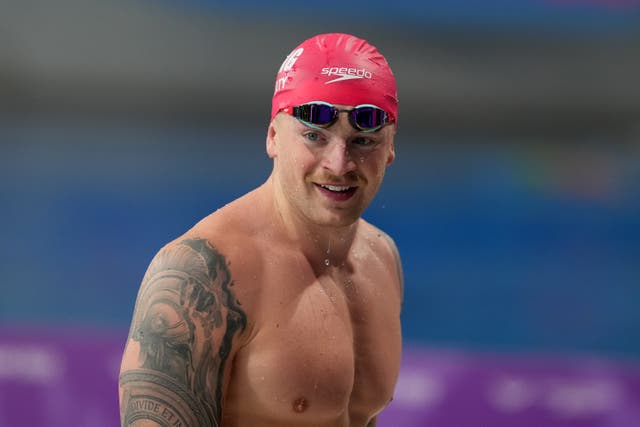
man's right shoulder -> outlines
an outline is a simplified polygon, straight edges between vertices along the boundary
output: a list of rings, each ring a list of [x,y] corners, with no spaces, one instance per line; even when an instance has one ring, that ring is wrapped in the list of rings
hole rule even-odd
[[[195,233],[191,231],[169,243],[160,249],[150,264],[150,270],[156,262],[167,267],[177,264],[182,268],[189,265],[191,269],[200,268],[212,273],[218,271],[229,276],[231,280],[236,282],[246,274],[253,274],[261,268],[261,253],[254,240],[242,233],[220,232]]]
[[[150,264],[148,274],[163,268],[177,268],[188,274],[193,274],[200,278],[204,272],[207,281],[218,286],[228,281],[230,289],[248,314],[252,311],[253,302],[259,299],[260,287],[256,278],[262,277],[264,254],[252,233],[250,225],[236,215],[232,215],[222,209],[204,218],[184,234],[161,248]],[[228,278],[222,281],[216,279],[221,277]]]
[[[251,336],[250,315],[234,285],[234,280],[226,256],[207,239],[191,236],[172,242],[161,249],[151,262],[140,287],[121,367],[120,386],[121,417],[123,426],[138,425],[139,420],[153,420],[153,425],[218,426],[221,419],[224,388],[230,372],[230,362],[238,350]]]
[[[193,229],[163,247],[156,255],[149,266],[149,270],[153,271],[154,264],[158,264],[161,268],[172,268],[176,266],[181,269],[186,269],[188,274],[200,274],[204,272],[209,276],[209,280],[219,277],[228,277],[229,282],[237,296],[246,303],[246,308],[251,309],[250,301],[257,297],[256,293],[260,289],[254,289],[255,280],[253,278],[261,276],[263,264],[263,255],[255,240],[245,233],[231,228],[217,228],[211,229]],[[216,284],[224,283],[217,279]]]

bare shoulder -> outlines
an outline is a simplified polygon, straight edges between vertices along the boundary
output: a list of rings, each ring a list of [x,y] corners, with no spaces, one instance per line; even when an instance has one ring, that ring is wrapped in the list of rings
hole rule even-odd
[[[207,239],[190,237],[174,242],[161,249],[151,262],[143,279],[136,302],[129,335],[122,361],[120,380],[120,401],[122,426],[137,425],[140,420],[151,420],[156,425],[218,426],[221,418],[224,390],[228,382],[230,362],[240,344],[247,325],[247,317],[233,290],[233,281],[225,258]]]
[[[243,343],[250,338],[252,331],[253,311],[259,298],[259,294],[261,290],[255,277],[261,277],[263,266],[263,254],[258,244],[250,222],[247,218],[240,217],[232,212],[218,212],[200,222],[183,236],[172,243],[172,245],[183,245],[187,242],[201,241],[205,255],[212,261],[219,264],[220,268],[229,278],[229,288],[239,303],[247,317],[247,327],[243,334]]]
[[[256,209],[242,199],[234,202],[206,217],[185,234],[183,238],[200,238],[205,240],[224,256],[234,277],[234,281],[238,283],[241,288],[238,292],[245,290],[242,285],[246,282],[242,278],[246,275],[257,275],[261,269],[262,253],[259,243],[261,234],[263,234],[264,229],[256,218]]]
[[[251,332],[251,292],[241,278],[257,267],[259,257],[252,256],[254,249],[250,239],[242,227],[229,221],[230,216],[213,214],[184,235],[163,247],[152,260],[143,278],[135,305],[130,331],[123,356],[120,377],[120,402],[122,426],[143,425],[150,420],[154,426],[219,426],[234,357],[249,339]],[[242,262],[241,254],[251,261],[247,263]]]
[[[376,252],[377,256],[381,258],[386,264],[391,265],[396,269],[398,280],[399,289],[402,297],[404,291],[404,281],[402,265],[400,254],[397,245],[391,236],[379,228],[368,222],[362,219],[361,220],[361,225],[363,234],[366,240],[374,243],[372,246]]]

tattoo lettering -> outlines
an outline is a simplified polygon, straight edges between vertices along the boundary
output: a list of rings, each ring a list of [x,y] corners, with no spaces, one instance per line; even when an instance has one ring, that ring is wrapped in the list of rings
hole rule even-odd
[[[188,427],[220,426],[223,376],[234,337],[246,328],[246,316],[232,292],[233,283],[224,257],[206,241],[201,239],[190,239],[163,250],[154,258],[144,278],[136,304],[128,345],[137,343],[139,347],[139,368],[125,371],[120,375],[120,384],[123,390],[121,413],[123,426],[127,427],[139,420],[149,420],[161,427]]]

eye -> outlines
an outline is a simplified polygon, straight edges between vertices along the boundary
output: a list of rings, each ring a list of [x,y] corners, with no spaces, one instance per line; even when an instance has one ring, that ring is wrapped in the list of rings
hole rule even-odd
[[[357,136],[351,140],[351,143],[356,146],[361,147],[371,147],[377,145],[377,141],[373,138],[365,136]]]
[[[304,133],[304,137],[307,141],[312,142],[317,142],[321,141],[322,137],[322,135],[318,132],[313,131],[309,131],[309,132]]]

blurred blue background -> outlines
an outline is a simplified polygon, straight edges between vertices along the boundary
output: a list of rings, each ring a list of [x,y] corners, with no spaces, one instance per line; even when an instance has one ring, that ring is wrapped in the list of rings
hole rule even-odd
[[[640,94],[640,8],[637,1],[556,0],[415,2],[411,1],[352,3],[180,1],[163,0],[57,1],[27,0],[0,4],[0,232],[5,241],[0,250],[1,289],[0,324],[6,334],[79,330],[90,336],[126,337],[136,292],[148,262],[163,244],[175,238],[204,216],[265,181],[272,166],[263,149],[275,73],[285,56],[302,40],[319,32],[348,31],[371,41],[387,56],[398,80],[400,105],[396,162],[390,167],[383,188],[364,216],[396,238],[403,259],[405,274],[404,336],[407,346],[452,350],[470,354],[574,355],[640,362]]]

